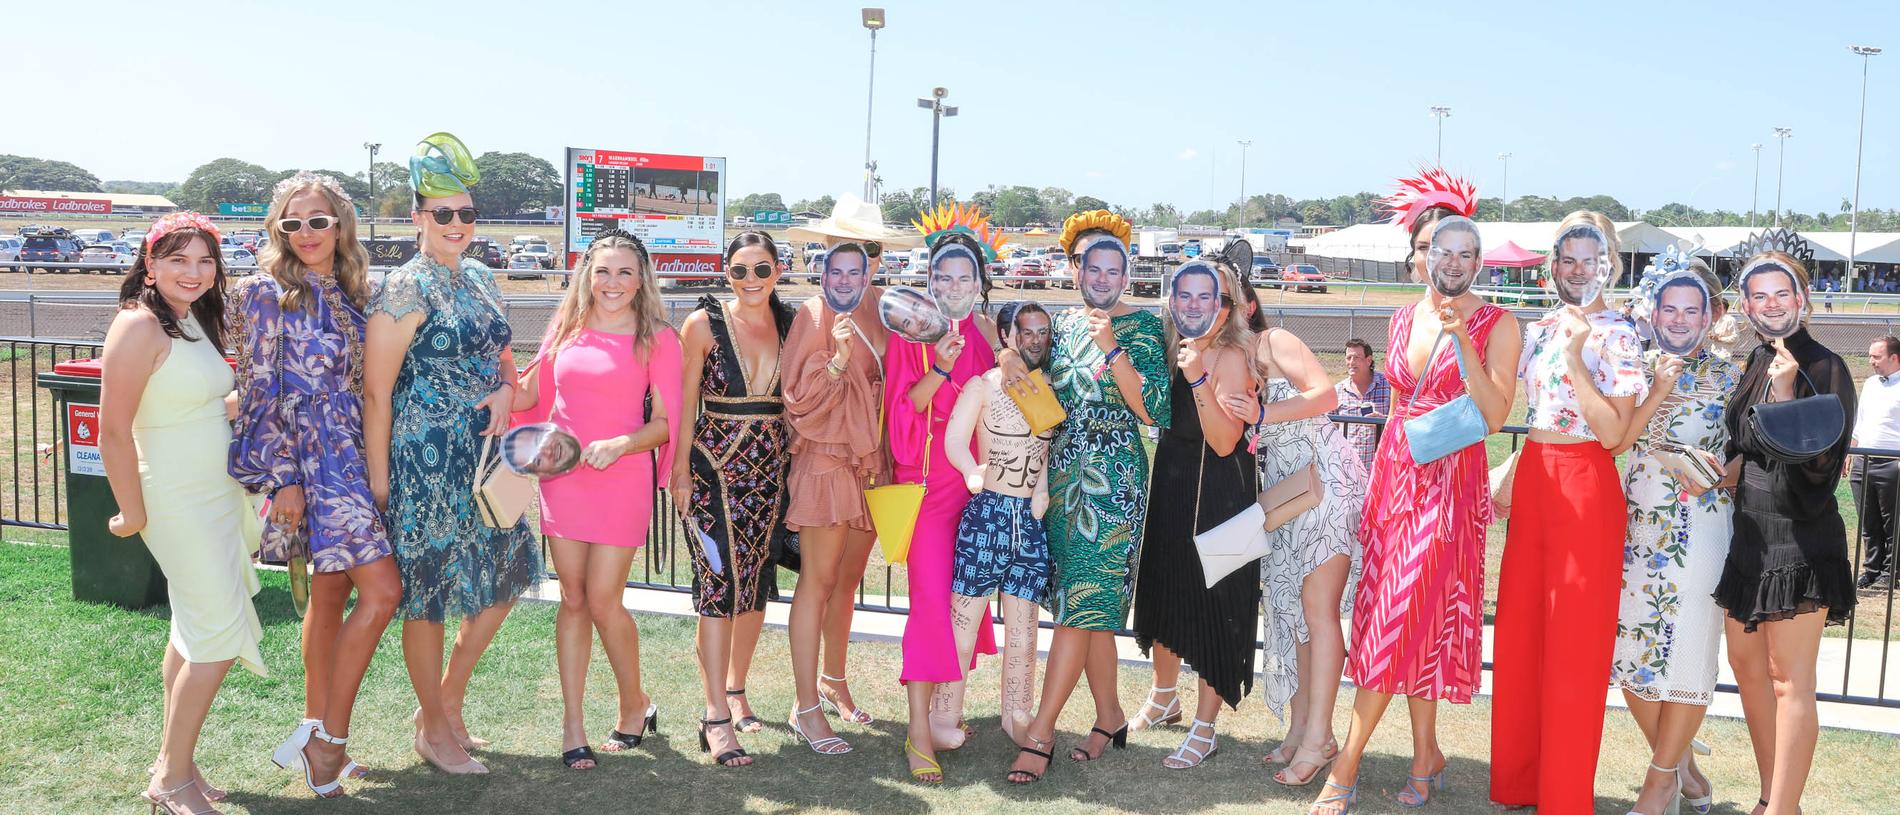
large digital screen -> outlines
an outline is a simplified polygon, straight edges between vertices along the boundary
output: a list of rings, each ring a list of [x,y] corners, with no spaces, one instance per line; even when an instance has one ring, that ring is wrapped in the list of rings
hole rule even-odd
[[[615,227],[635,235],[645,243],[658,273],[717,276],[724,242],[725,204],[725,158],[688,156],[569,147],[566,152],[567,195],[565,237],[568,267],[573,268],[596,234]]]

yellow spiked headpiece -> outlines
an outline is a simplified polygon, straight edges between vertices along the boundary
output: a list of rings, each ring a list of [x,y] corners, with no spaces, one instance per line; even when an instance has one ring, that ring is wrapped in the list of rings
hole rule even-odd
[[[941,237],[953,233],[964,233],[973,238],[982,248],[986,260],[991,261],[995,260],[1004,241],[1004,236],[1001,231],[990,226],[988,217],[974,207],[960,204],[943,204],[933,211],[922,213],[920,220],[913,220],[912,225],[924,236],[926,245],[934,246]]]

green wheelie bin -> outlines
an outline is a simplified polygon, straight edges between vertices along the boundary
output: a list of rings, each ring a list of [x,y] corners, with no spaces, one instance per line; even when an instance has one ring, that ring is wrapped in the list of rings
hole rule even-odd
[[[65,511],[68,526],[73,595],[76,600],[109,603],[131,609],[139,609],[167,602],[165,577],[139,535],[121,539],[108,531],[108,520],[120,511],[106,478],[99,448],[101,373],[100,360],[78,360],[56,364],[51,371],[39,373],[36,384],[50,391],[56,404],[58,447],[66,458]]]

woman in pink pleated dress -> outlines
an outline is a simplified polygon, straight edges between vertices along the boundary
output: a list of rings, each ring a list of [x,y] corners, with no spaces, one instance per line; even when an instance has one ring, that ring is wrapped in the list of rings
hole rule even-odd
[[[584,256],[515,400],[516,421],[549,421],[574,436],[581,446],[578,464],[570,472],[540,481],[542,533],[547,537],[562,596],[556,624],[557,655],[564,706],[561,760],[569,769],[590,769],[598,763],[585,735],[582,711],[586,675],[596,629],[618,684],[618,719],[601,747],[609,753],[633,748],[657,725],[657,707],[641,686],[637,628],[622,604],[622,592],[638,549],[646,540],[654,508],[655,472],[669,472],[681,410],[681,350],[677,334],[668,326],[647,251],[637,238],[616,229],[597,235]]]
[[[964,385],[996,365],[994,323],[973,308],[987,286],[982,244],[960,231],[937,237],[930,252],[929,288],[938,305],[952,321],[950,331],[933,344],[915,343],[893,330],[885,358],[885,406],[895,482],[926,483],[926,492],[912,536],[907,562],[910,608],[902,641],[901,681],[906,684],[910,721],[905,754],[913,779],[939,784],[944,776],[934,751],[960,747],[967,735],[960,721],[965,665],[959,663],[952,619],[952,573],[958,525],[971,494],[944,452],[948,420]],[[975,648],[977,654],[997,653],[986,609]]]

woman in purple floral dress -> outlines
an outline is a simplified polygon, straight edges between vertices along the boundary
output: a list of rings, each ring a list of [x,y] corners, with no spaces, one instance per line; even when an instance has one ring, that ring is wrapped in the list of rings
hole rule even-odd
[[[312,790],[324,798],[342,794],[337,781],[362,774],[345,752],[353,703],[369,662],[401,598],[401,582],[385,529],[370,493],[363,452],[362,380],[368,257],[355,235],[354,205],[334,179],[304,171],[278,184],[265,220],[270,241],[261,253],[261,272],[242,282],[236,295],[239,410],[229,454],[230,474],[250,489],[273,497],[261,553],[268,560],[287,560],[294,546],[305,539],[315,575],[301,637],[306,680],[304,719],[272,756],[281,767],[302,769]],[[344,609],[354,588],[356,608],[345,621]]]

